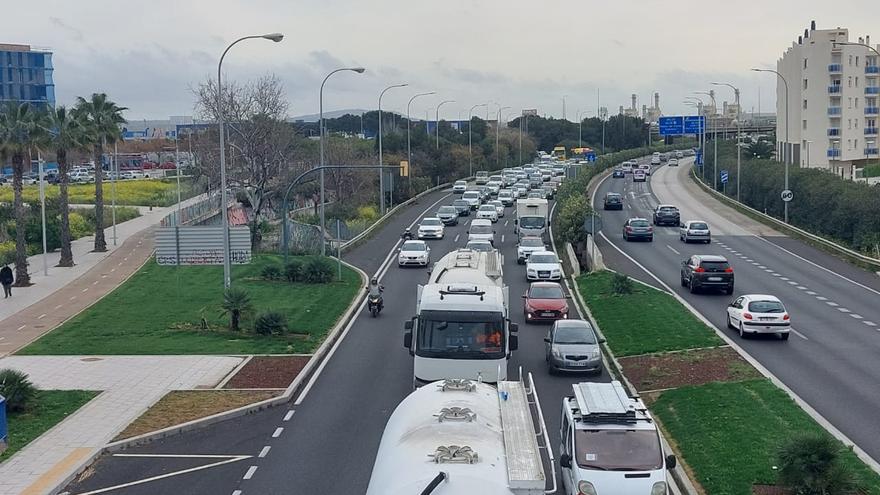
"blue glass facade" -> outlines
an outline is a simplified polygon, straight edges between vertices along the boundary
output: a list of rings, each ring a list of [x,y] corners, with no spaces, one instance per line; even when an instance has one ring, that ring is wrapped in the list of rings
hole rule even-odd
[[[52,53],[45,51],[37,51],[26,45],[12,45],[0,44],[0,102],[11,101],[20,101],[55,106],[55,96],[53,76]]]

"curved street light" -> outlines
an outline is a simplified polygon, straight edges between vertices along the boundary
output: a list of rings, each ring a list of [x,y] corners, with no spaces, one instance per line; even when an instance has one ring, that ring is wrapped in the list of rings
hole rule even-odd
[[[753,68],[750,70],[757,72],[767,72],[776,74],[777,77],[783,81],[785,90],[785,144],[783,147],[783,154],[786,156],[784,162],[785,166],[784,189],[789,190],[789,170],[790,154],[786,148],[789,144],[789,89],[787,81],[784,76],[777,71],[772,69],[767,69]],[[785,223],[788,223],[788,206],[789,202],[784,202],[784,219]]]
[[[499,107],[497,112],[496,127],[496,144],[495,148],[496,160],[496,169],[500,168],[500,155],[499,150],[500,136],[501,114],[503,110],[512,108],[508,106]]]
[[[379,163],[380,167],[383,165],[382,138],[382,111],[381,106],[382,98],[387,91],[394,88],[405,87],[409,85],[406,82],[401,84],[392,85],[383,89],[379,96],[378,103],[378,133]],[[380,168],[379,172],[379,182],[380,212],[383,216],[385,213],[384,178],[383,169]],[[392,191],[392,200],[393,198],[393,189]]]
[[[695,94],[700,94],[709,96],[711,98],[713,107],[713,123],[712,127],[713,131],[713,143],[714,147],[713,158],[714,167],[713,180],[713,189],[717,190],[718,173],[717,164],[717,143],[718,139],[717,118],[717,105],[713,91],[708,92],[695,92]]]
[[[436,149],[439,149],[439,124],[440,120],[439,117],[440,113],[440,109],[443,105],[447,103],[452,103],[456,100],[444,100],[437,105],[436,110],[435,125],[436,123]]]
[[[407,104],[407,109],[406,113],[407,117],[407,159],[408,167],[410,167],[410,178],[412,173],[411,146],[411,121],[410,110],[412,102],[417,98],[424,96],[433,95],[437,92],[432,91],[430,92],[420,93],[415,95],[411,97]],[[411,178],[409,181],[411,186]]]
[[[737,150],[737,179],[736,177],[737,194],[736,198],[739,203],[741,198],[740,191],[741,156],[741,110],[739,101],[740,97],[740,90],[731,84],[725,83],[714,82],[711,84],[718,86],[726,86],[734,90],[735,98],[737,102],[737,114],[736,118],[737,134],[736,144]]]
[[[469,111],[468,126],[469,144],[468,148],[469,152],[469,176],[472,177],[473,175],[472,148],[472,128],[473,110],[480,107],[487,107],[487,112],[489,103],[485,103],[481,104],[477,104],[472,106]]]

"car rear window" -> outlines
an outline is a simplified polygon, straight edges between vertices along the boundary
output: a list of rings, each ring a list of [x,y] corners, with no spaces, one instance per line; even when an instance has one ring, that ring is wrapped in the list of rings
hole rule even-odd
[[[421,223],[422,226],[437,226],[442,225],[441,221],[439,219],[433,218],[425,218]]]
[[[702,261],[701,266],[707,271],[723,271],[731,266],[729,264],[727,261]]]
[[[650,224],[645,220],[636,220],[631,222],[630,221],[630,225],[636,227],[646,227]]]
[[[661,212],[670,213],[677,213],[678,211],[676,207],[661,207],[660,210]]]
[[[781,303],[777,301],[753,301],[748,304],[748,310],[757,313],[784,313],[785,309]]]
[[[704,223],[690,223],[690,228],[694,230],[706,230],[708,229],[708,225]]]
[[[444,206],[440,208],[439,207],[438,212],[439,214],[454,213],[456,213],[456,209],[452,206]]]

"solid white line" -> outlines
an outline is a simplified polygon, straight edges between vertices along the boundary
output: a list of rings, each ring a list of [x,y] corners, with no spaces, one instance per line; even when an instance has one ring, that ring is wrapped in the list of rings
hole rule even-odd
[[[225,460],[205,465],[178,471],[168,473],[144,479],[113,486],[104,488],[98,490],[77,494],[80,495],[94,495],[151,482],[175,476],[189,473],[239,461],[250,458],[252,456],[213,456],[209,455],[203,456],[190,456],[182,455],[178,456],[170,455],[125,454],[113,454],[114,457],[118,456],[125,457],[184,457],[207,458],[226,458]]]
[[[260,458],[265,458],[271,448],[271,446],[264,446],[260,452],[257,457]]]
[[[457,243],[459,239],[460,235],[461,234],[457,234],[454,239],[455,240],[453,241]]]
[[[257,470],[259,466],[253,465],[251,466],[250,466],[245,474],[242,479],[247,480],[251,479]]]
[[[295,412],[295,410],[289,410],[285,415],[283,419],[283,421],[287,422],[288,421],[291,419]]]
[[[809,340],[809,338],[805,336],[805,335],[798,331],[793,328],[790,328],[791,332],[805,340]]]
[[[666,247],[668,248],[677,255],[680,255],[681,253],[671,246],[667,244]]]
[[[272,436],[272,438],[278,438],[282,433],[284,429],[283,427],[277,427],[273,433]]]
[[[128,454],[120,453],[118,454],[112,454],[113,457],[147,458],[194,458],[217,459],[229,459],[236,458],[236,460],[241,460],[253,457],[249,455],[217,455],[207,454],[203,455],[199,454]]]
[[[862,320],[864,318],[861,315],[853,313],[852,313],[848,316],[850,316],[856,319]]]

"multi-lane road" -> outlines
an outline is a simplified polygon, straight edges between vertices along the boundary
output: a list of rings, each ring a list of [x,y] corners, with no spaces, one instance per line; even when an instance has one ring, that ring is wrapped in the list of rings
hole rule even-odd
[[[400,234],[419,219],[454,200],[449,190],[428,195],[393,219],[376,237],[347,256],[347,260],[371,275],[378,274],[384,287],[385,310],[375,319],[363,309],[310,383],[287,407],[280,407],[125,451],[133,456],[104,457],[90,471],[89,477],[66,488],[72,494],[88,493],[164,475],[171,475],[146,483],[125,485],[124,494],[178,494],[183,486],[189,494],[320,494],[365,492],[385,423],[396,406],[412,389],[412,358],[403,346],[403,323],[415,314],[416,285],[427,282],[427,269],[397,267],[395,256]],[[519,324],[519,345],[508,365],[514,375],[519,367],[534,374],[552,442],[558,442],[561,397],[571,394],[571,384],[583,380],[609,380],[607,371],[600,376],[550,376],[545,369],[543,338],[550,326],[524,323],[521,295],[526,291],[525,267],[516,263],[516,242],[512,208],[506,208],[506,214],[496,225],[495,240],[504,257],[504,278],[510,293],[511,320]],[[462,218],[459,226],[447,227],[444,240],[428,241],[433,261],[467,243],[467,227],[473,216]],[[224,457],[171,457],[173,456],[251,456],[209,468],[176,474],[186,469],[226,461]]]
[[[613,191],[624,195],[623,211],[602,211],[604,231],[598,242],[607,264],[653,285],[674,291],[687,301],[719,329],[726,329],[726,307],[738,294],[751,293],[773,294],[781,298],[792,315],[793,334],[787,342],[770,335],[742,340],[734,330],[725,330],[731,338],[827,420],[875,459],[880,459],[877,413],[880,409],[880,325],[880,278],[758,224],[709,198],[686,176],[692,165],[690,159],[677,168],[664,166],[656,169],[647,183],[633,183],[630,175],[623,179],[608,178],[598,187],[594,207],[601,211],[604,194]],[[685,244],[679,240],[677,227],[655,227],[654,242],[624,242],[621,229],[626,218],[639,216],[650,220],[652,211],[659,204],[673,204],[680,208],[683,220],[706,220],[713,232],[713,244]],[[680,285],[680,262],[693,254],[714,254],[726,256],[733,266],[736,279],[734,295],[691,293]]]

